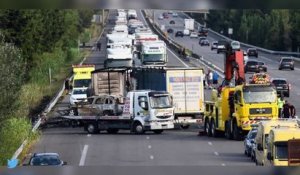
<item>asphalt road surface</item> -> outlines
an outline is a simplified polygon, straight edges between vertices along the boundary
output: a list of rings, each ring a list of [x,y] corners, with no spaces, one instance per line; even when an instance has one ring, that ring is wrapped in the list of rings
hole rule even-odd
[[[255,164],[247,157],[243,153],[243,142],[235,141],[230,141],[223,138],[211,138],[204,136],[198,136],[199,129],[194,128],[187,130],[175,130],[165,131],[160,135],[155,135],[150,132],[143,135],[132,135],[127,131],[123,131],[115,135],[106,134],[105,132],[95,135],[91,135],[84,132],[82,128],[66,128],[61,127],[57,128],[52,128],[44,129],[40,140],[34,147],[32,153],[37,152],[56,152],[60,154],[62,160],[68,162],[68,165],[78,166],[97,165],[148,165],[152,166],[165,165],[182,165],[186,166],[195,165],[203,166],[207,165],[226,166],[254,166]],[[101,52],[95,50],[85,61],[86,64],[96,64],[98,68],[102,68],[105,57],[105,35],[107,31],[113,25],[107,24],[104,33],[100,40],[102,44],[102,48]],[[195,49],[205,56],[208,59],[212,59],[218,66],[222,66],[222,62],[221,55],[217,55],[208,48],[196,48],[197,40],[193,41],[188,38],[182,38],[179,42],[188,46],[195,44]],[[168,49],[169,62],[166,66],[175,66],[184,67],[195,66],[204,67],[199,63],[191,63],[184,61],[177,57],[175,53]],[[68,95],[61,102],[57,104],[55,110],[58,111],[68,106]],[[111,11],[109,19],[113,19],[114,11]],[[139,10],[138,15],[139,19],[144,20]],[[206,98],[209,98],[209,91],[207,91]],[[55,116],[59,114],[54,112],[51,115]],[[175,20],[179,23],[180,19]]]

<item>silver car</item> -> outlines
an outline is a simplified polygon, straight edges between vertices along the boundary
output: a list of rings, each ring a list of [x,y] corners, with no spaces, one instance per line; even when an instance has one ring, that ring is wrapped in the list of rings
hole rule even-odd
[[[257,132],[257,129],[255,128],[251,130],[250,130],[246,137],[244,141],[244,154],[248,156],[249,157],[251,156],[253,147],[254,145],[254,140],[256,136]]]

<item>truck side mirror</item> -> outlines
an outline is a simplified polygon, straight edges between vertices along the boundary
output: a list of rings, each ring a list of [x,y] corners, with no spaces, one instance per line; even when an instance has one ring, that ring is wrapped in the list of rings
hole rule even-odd
[[[267,155],[267,159],[269,160],[273,160],[273,155],[272,157],[271,152],[268,152]]]

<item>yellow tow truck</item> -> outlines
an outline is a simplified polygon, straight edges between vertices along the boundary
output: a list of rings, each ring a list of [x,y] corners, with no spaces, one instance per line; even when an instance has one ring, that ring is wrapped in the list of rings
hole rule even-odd
[[[213,136],[215,137],[222,133],[223,133],[227,139],[241,140],[246,133],[251,129],[251,125],[256,123],[262,120],[277,119],[278,115],[277,98],[276,91],[271,84],[245,84],[244,64],[243,51],[235,51],[227,43],[226,47],[225,68],[225,78],[223,83],[217,90],[212,90],[211,101],[205,101],[204,130],[208,136]]]

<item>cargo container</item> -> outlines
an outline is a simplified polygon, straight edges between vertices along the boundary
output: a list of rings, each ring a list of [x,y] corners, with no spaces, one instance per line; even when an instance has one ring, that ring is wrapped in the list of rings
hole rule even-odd
[[[175,109],[175,118],[177,123],[179,123],[182,128],[189,128],[190,124],[201,123],[202,121],[202,116],[204,112],[204,97],[203,74],[203,69],[199,68],[192,69],[172,68],[142,68],[138,69],[138,68],[132,71],[132,78],[134,78],[136,83],[134,88],[138,90],[141,89],[148,89],[162,91],[167,91],[173,96],[173,100]]]
[[[204,97],[203,74],[203,69],[199,68],[192,69],[180,68],[162,68],[131,68],[107,69],[97,70],[92,73],[92,82],[91,95],[100,95],[105,94],[117,96],[125,96],[130,90],[144,90],[167,91],[172,95],[175,109],[175,122],[184,129],[188,128],[192,124],[200,124],[202,121],[202,116],[204,112]]]

